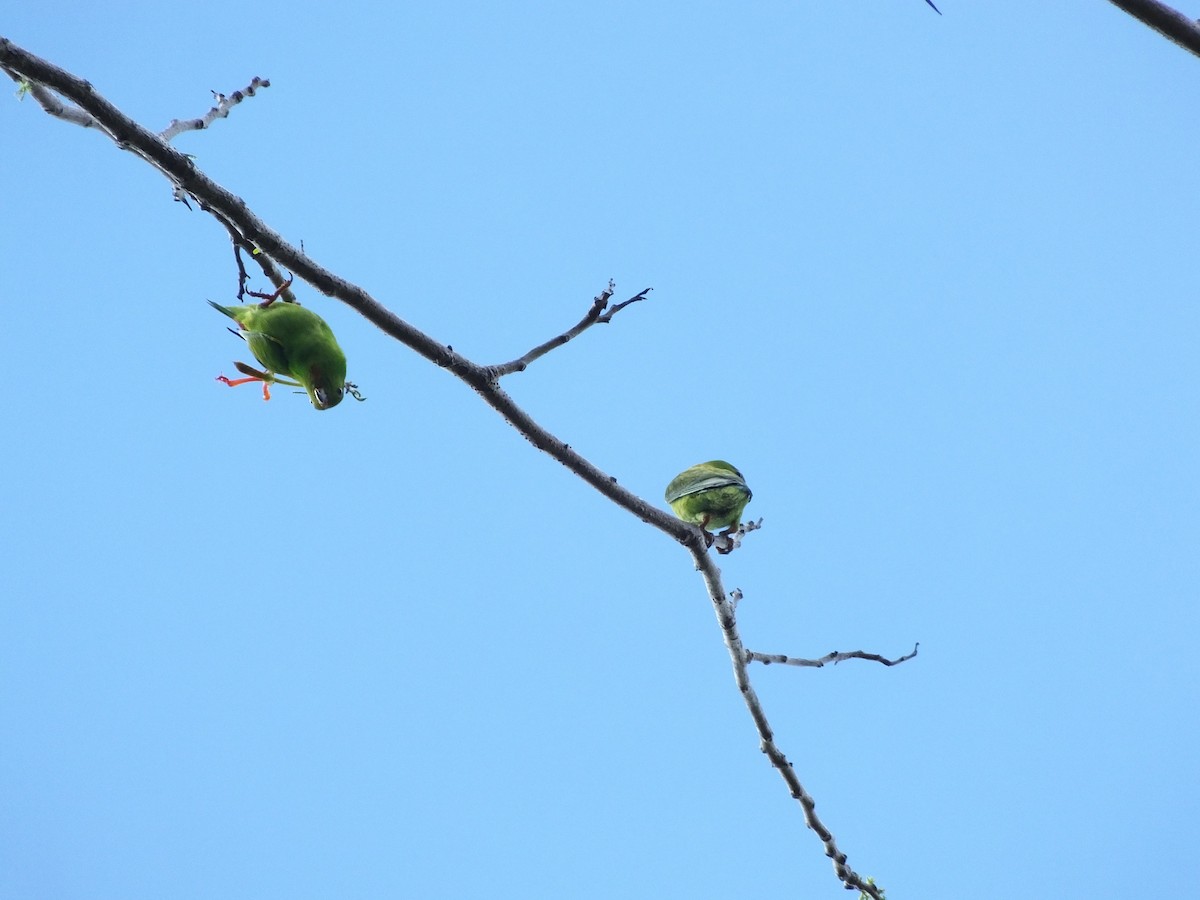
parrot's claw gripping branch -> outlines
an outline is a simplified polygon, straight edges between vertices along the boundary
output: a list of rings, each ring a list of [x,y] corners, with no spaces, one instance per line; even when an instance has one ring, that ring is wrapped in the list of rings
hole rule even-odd
[[[716,535],[710,535],[710,546],[715,544],[718,553],[724,555],[731,553],[740,546],[744,536],[750,532],[761,528],[763,519],[739,524],[736,528],[731,527]]]
[[[283,296],[285,302],[297,302],[291,293],[290,289],[295,277],[289,273],[285,282],[279,286],[275,292],[269,294],[253,291],[246,292],[248,296],[264,301],[259,304],[260,308],[266,308]]]
[[[762,518],[755,521],[742,523],[736,527],[730,527],[718,533],[709,532],[706,527],[695,525],[695,532],[701,535],[706,550],[715,547],[719,555],[728,555],[740,546],[745,535],[762,527]],[[683,543],[690,545],[690,541],[684,539]]]
[[[236,225],[215,210],[205,206],[205,211],[213,215],[226,229],[229,234],[234,251],[235,260],[238,270],[238,283],[237,300],[242,301],[247,295],[258,296],[248,290],[249,276],[242,258],[242,250],[246,250],[260,267],[266,276],[283,294],[283,299],[287,302],[298,302],[290,289],[293,278],[290,273],[286,281],[272,259],[241,233]]]
[[[619,311],[632,304],[645,299],[653,288],[646,288],[628,299],[609,308],[608,304],[615,290],[615,282],[610,280],[605,290],[595,297],[591,306],[580,322],[566,331],[535,347],[521,357],[500,365],[488,367],[495,379],[524,370],[534,361],[568,342],[595,324],[608,324]]]

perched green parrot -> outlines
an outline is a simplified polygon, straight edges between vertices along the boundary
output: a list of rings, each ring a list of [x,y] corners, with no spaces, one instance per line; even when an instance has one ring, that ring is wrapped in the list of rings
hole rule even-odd
[[[686,522],[699,525],[705,531],[710,547],[713,539],[708,533],[709,528],[726,528],[724,535],[729,535],[739,526],[741,515],[753,495],[742,475],[734,466],[722,460],[714,460],[690,467],[673,479],[666,488],[665,498],[679,518]]]
[[[315,313],[295,303],[279,301],[270,298],[264,303],[227,307],[208,300],[213,307],[236,321],[253,354],[266,371],[259,371],[239,361],[235,366],[249,377],[231,380],[221,375],[217,379],[231,386],[261,381],[265,399],[270,399],[269,384],[276,383],[304,387],[315,409],[322,410],[335,406],[342,400],[346,382],[346,359],[327,323]],[[279,377],[280,373],[291,377],[294,381]]]

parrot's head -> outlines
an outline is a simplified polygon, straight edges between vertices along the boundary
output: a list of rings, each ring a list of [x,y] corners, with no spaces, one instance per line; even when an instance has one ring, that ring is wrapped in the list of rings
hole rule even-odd
[[[323,410],[333,407],[339,404],[343,398],[344,393],[342,385],[325,384],[317,381],[308,390],[311,402],[316,409]]]
[[[330,353],[324,353],[303,367],[302,374],[298,374],[293,366],[292,372],[305,387],[313,406],[318,410],[328,409],[340,404],[345,392],[346,368],[345,357],[334,342]]]

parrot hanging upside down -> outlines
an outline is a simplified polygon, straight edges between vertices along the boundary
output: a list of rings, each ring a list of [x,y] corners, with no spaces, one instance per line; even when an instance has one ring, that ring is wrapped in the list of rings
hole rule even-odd
[[[741,515],[753,496],[742,475],[734,466],[722,460],[714,460],[688,468],[674,478],[666,488],[665,498],[677,516],[684,521],[698,525],[705,531],[707,545],[712,546],[713,535],[708,532],[709,527],[726,529],[721,536],[728,536],[739,526]],[[718,546],[718,553],[731,552]]]
[[[293,302],[275,302],[286,286],[267,298],[263,303],[227,307],[208,300],[213,307],[236,321],[241,335],[264,370],[260,371],[244,363],[235,362],[236,369],[249,377],[231,380],[222,375],[216,379],[230,386],[261,381],[265,401],[270,399],[269,385],[275,383],[303,387],[317,410],[329,409],[341,402],[346,385],[346,359],[327,323],[315,313]],[[293,381],[281,378],[280,374],[289,376]]]

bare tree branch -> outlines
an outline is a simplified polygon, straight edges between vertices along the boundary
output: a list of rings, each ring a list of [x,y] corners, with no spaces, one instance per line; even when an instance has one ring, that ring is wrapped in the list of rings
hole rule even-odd
[[[652,288],[647,288],[627,300],[615,305],[606,313],[602,314],[615,291],[615,283],[610,280],[605,290],[595,297],[592,306],[582,320],[569,330],[535,347],[521,357],[506,363],[492,367],[493,374],[497,378],[525,370],[529,364],[552,350],[565,344],[596,323],[605,324],[610,322],[617,312],[629,305],[644,299]]]
[[[1114,5],[1131,15],[1193,54],[1200,56],[1200,25],[1194,20],[1158,0],[1108,0]]]
[[[734,603],[728,598],[713,556],[706,552],[703,539],[696,538],[686,544],[705,582],[733,667],[734,679],[760,738],[760,748],[780,774],[794,799],[800,803],[807,826],[816,833],[824,846],[826,855],[832,860],[835,873],[847,889],[857,889],[878,900],[882,900],[882,890],[857,874],[847,863],[847,855],[840,851],[832,834],[815,812],[815,801],[802,785],[791,763],[775,742],[773,733],[759,699],[750,681],[748,666],[751,654],[743,645],[736,623]],[[739,599],[741,591],[734,591]]]
[[[864,880],[848,866],[831,833],[815,814],[815,804],[798,779],[792,766],[778,746],[748,675],[750,656],[743,645],[736,624],[733,602],[726,598],[717,567],[707,549],[705,534],[699,527],[685,523],[634,494],[537,423],[499,387],[498,377],[521,368],[598,322],[608,322],[617,311],[646,297],[646,290],[602,314],[613,292],[612,284],[597,297],[585,318],[574,328],[500,368],[480,365],[438,342],[381,304],[362,288],[331,273],[266,225],[242,200],[208,178],[189,157],[172,148],[164,137],[140,126],[94,90],[90,84],[0,37],[0,67],[18,81],[46,87],[74,103],[82,115],[78,124],[94,125],[110,135],[120,148],[137,154],[172,181],[177,197],[191,197],[226,228],[236,248],[247,249],[278,288],[284,279],[275,264],[282,265],[324,294],[340,300],[390,336],[463,381],[535,447],[551,456],[616,504],[684,545],[702,574],[731,660],[735,679],[759,735],[761,749],[780,772],[792,796],[800,802],[807,825],[819,836],[841,882],[880,900],[883,890]],[[745,534],[759,526],[749,522],[730,537],[732,550]]]
[[[767,654],[746,650],[746,662],[759,662],[767,665],[777,664],[801,667],[822,667],[830,663],[834,664],[851,659],[860,659],[877,662],[888,667],[900,664],[917,656],[919,643],[916,643],[912,652],[894,659],[889,659],[877,654],[862,651],[832,652],[818,659],[807,659],[791,657],[781,654]]]

